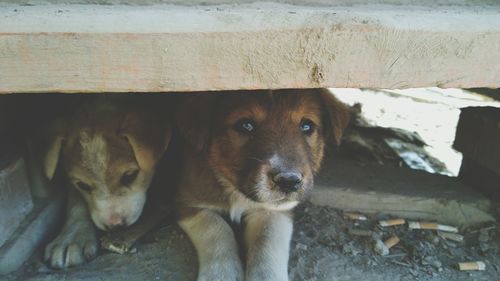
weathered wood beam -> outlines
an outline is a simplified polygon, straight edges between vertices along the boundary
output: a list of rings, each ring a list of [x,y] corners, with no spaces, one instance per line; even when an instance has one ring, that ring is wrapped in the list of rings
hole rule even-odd
[[[57,4],[26,6],[0,4],[0,93],[41,92],[155,92],[274,88],[340,87],[376,88],[443,87],[500,87],[500,5],[490,1],[474,1],[472,6],[457,0],[457,5],[446,4],[433,6],[383,5],[378,4],[346,6],[318,5],[305,6],[274,3],[252,3],[236,5],[185,6],[158,4],[143,6],[119,5],[67,5]]]

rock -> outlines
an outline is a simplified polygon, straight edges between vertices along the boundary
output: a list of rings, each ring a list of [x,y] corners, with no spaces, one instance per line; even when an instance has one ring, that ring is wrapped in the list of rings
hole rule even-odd
[[[36,207],[34,211],[18,229],[13,235],[0,249],[0,275],[9,273],[19,268],[41,244],[54,229],[60,219],[62,205],[62,196],[57,196],[49,201]]]
[[[431,243],[435,245],[438,245],[440,241],[439,237],[435,235],[432,233],[428,233],[425,237],[426,240]]]
[[[384,256],[389,254],[389,250],[387,246],[380,240],[376,240],[374,246],[374,251],[378,254]]]
[[[491,238],[489,234],[488,229],[484,228],[479,231],[479,233],[478,238],[479,242],[486,242],[490,241]]]
[[[296,245],[296,249],[299,250],[307,251],[308,248],[307,245],[301,243],[297,243]]]
[[[374,231],[369,230],[354,228],[350,228],[349,227],[348,232],[350,235],[359,236],[365,236],[369,237],[372,236],[373,232]]]
[[[427,256],[423,259],[422,264],[425,265],[430,265],[436,269],[437,270],[442,270],[442,263],[434,256]]]
[[[33,209],[33,203],[30,191],[30,187],[27,178],[26,165],[24,160],[20,157],[9,162],[11,163],[6,167],[0,167],[0,247],[10,238],[26,217]],[[0,158],[0,162],[2,161],[3,155]]]

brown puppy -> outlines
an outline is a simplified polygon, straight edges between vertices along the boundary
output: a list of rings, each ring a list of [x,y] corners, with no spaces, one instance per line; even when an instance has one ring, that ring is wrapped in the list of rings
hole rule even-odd
[[[155,171],[155,167],[169,143],[171,130],[159,110],[133,97],[110,97],[106,96],[83,103],[74,113],[59,120],[54,126],[44,160],[45,174],[51,179],[59,165],[67,180],[69,195],[67,205],[66,221],[61,233],[45,248],[45,259],[53,268],[63,268],[80,264],[94,257],[98,249],[97,230],[95,226],[104,231],[132,225],[140,217],[146,198],[146,194]]]
[[[338,143],[350,117],[347,109],[326,90],[312,90],[286,90],[235,92],[216,94],[205,93],[201,95],[186,98],[176,117],[176,123],[181,133],[190,144],[185,148],[184,169],[177,198],[177,208],[179,224],[188,235],[196,248],[199,260],[198,280],[288,280],[287,266],[293,225],[291,211],[313,187],[313,176],[320,168],[325,146]],[[243,255],[244,265],[239,255],[237,240],[230,224],[242,224],[245,251]]]

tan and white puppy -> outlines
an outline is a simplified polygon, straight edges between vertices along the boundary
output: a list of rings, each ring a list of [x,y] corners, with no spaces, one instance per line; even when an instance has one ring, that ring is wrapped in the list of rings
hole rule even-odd
[[[140,97],[109,97],[105,96],[86,102],[71,115],[60,119],[54,126],[51,137],[44,159],[45,172],[48,178],[53,178],[58,166],[64,174],[69,190],[65,225],[60,233],[45,249],[45,259],[53,268],[64,268],[80,264],[96,256],[98,249],[97,228],[105,231],[128,226],[136,222],[142,212],[146,199],[146,193],[155,172],[156,165],[165,151],[170,140],[171,128],[160,108],[153,103],[141,102]]]
[[[212,94],[208,93],[187,97],[182,103],[176,115],[176,123],[181,134],[188,143],[185,150],[183,172],[176,201],[176,209],[180,226],[188,234],[198,254],[199,264],[198,280],[261,280],[288,280],[289,245],[292,233],[293,224],[291,211],[313,187],[313,175],[319,170],[326,145],[338,143],[349,119],[349,111],[326,90],[310,89],[304,90],[247,91]],[[241,226],[244,252],[239,252],[238,238],[233,231],[234,226]]]

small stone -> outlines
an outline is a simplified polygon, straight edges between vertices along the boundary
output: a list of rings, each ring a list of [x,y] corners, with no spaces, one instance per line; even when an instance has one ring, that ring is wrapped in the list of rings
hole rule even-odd
[[[353,241],[352,241],[348,243],[347,243],[342,246],[342,250],[343,254],[348,254],[352,256],[356,256],[360,254],[362,252],[354,246]]]
[[[481,242],[486,242],[490,241],[491,238],[487,229],[481,229],[479,233],[478,240]]]
[[[40,262],[36,264],[37,270],[36,268],[37,273],[47,274],[48,273],[52,272],[52,269],[50,268],[45,264],[41,262]]]
[[[481,252],[485,253],[489,251],[490,249],[490,245],[489,247],[488,243],[479,243],[479,247],[481,251]]]
[[[374,247],[374,251],[379,254],[383,256],[387,255],[389,254],[389,250],[385,244],[380,240],[377,240],[375,243]]]
[[[361,229],[355,228],[349,228],[348,232],[350,235],[357,236],[372,236],[373,232],[374,231]]]
[[[442,263],[434,256],[426,256],[424,259],[424,260],[427,264],[432,266],[433,267],[438,270],[442,267]]]
[[[426,235],[425,238],[427,241],[434,245],[438,245],[440,240],[439,237],[431,233],[430,233]]]
[[[409,271],[412,276],[417,277],[418,275],[418,271],[414,269],[411,269],[410,267]]]
[[[307,245],[301,243],[297,243],[296,248],[298,250],[302,250],[307,251],[308,247]]]

